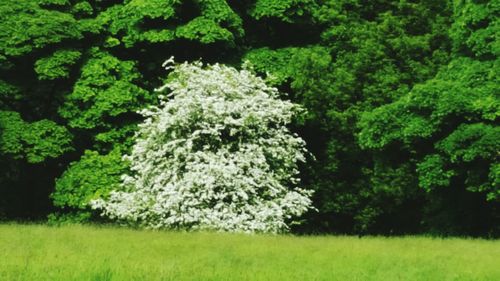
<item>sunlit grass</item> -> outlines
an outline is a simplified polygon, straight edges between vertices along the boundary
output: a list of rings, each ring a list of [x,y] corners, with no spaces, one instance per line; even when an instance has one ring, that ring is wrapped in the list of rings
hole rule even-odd
[[[500,242],[474,239],[444,239],[421,237],[403,237],[399,238],[326,236],[308,237],[169,232],[161,231],[143,231],[115,228],[105,228],[82,226],[51,227],[39,225],[23,225],[5,224],[0,226],[0,280],[66,280],[261,280],[456,280],[500,280]]]

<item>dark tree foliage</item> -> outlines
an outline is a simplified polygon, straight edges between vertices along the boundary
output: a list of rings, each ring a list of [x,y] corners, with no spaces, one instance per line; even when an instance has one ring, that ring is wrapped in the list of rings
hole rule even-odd
[[[302,104],[309,112],[293,126],[314,156],[302,168],[303,187],[315,190],[314,206],[318,209],[307,214],[299,232],[320,232],[372,234],[424,233],[497,236],[500,232],[500,130],[498,126],[500,111],[499,55],[500,51],[500,5],[495,1],[451,0],[371,0],[87,0],[2,0],[0,4],[0,178],[0,219],[46,219],[48,215],[51,221],[86,221],[95,219],[87,204],[90,200],[105,197],[111,190],[120,188],[120,175],[127,172],[127,165],[120,157],[130,149],[141,116],[136,111],[158,102],[154,88],[164,84],[159,78],[167,76],[160,64],[173,54],[178,61],[199,59],[238,66],[249,60],[256,72],[288,95],[283,97]]]

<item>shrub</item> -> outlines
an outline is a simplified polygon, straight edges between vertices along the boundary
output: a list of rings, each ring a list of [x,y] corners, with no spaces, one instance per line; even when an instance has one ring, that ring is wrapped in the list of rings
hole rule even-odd
[[[131,224],[153,228],[211,229],[215,230],[253,232],[278,232],[286,230],[295,217],[299,216],[309,209],[311,192],[298,188],[298,161],[305,161],[305,142],[286,127],[296,115],[302,113],[302,108],[295,104],[280,99],[277,89],[267,86],[262,79],[256,76],[246,67],[240,71],[233,68],[217,64],[204,67],[201,63],[184,63],[174,67],[161,91],[167,89],[171,92],[165,97],[161,96],[160,105],[141,111],[146,120],[141,124],[131,154],[125,157],[131,164],[132,174],[123,178],[122,190],[111,192],[109,198],[91,201],[93,208],[102,210],[103,215]]]

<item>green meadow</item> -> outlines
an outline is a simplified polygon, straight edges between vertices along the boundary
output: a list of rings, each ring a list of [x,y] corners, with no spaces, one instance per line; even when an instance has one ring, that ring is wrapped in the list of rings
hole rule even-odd
[[[0,280],[35,280],[39,281],[74,280],[233,280],[440,280],[500,280],[500,240],[419,237],[415,236],[399,237],[311,236],[270,235],[253,235],[218,233],[135,230],[120,228],[75,225],[71,226],[52,227],[40,225],[1,224],[0,229]]]

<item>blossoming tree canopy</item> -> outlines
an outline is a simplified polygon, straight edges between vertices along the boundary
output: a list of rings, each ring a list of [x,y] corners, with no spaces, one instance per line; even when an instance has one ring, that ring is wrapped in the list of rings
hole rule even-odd
[[[280,99],[277,89],[269,86],[245,67],[241,71],[219,64],[204,66],[198,62],[173,66],[166,83],[160,90],[167,90],[169,94],[161,97],[159,106],[146,109],[141,112],[146,119],[140,126],[131,154],[125,157],[131,164],[131,174],[123,176],[122,190],[112,192],[107,199],[91,201],[91,206],[109,218],[151,228],[211,229],[225,231],[254,232],[285,232],[291,222],[311,207],[311,192],[298,187],[298,162],[305,161],[305,142],[287,128],[293,117],[303,111],[300,106]]]

